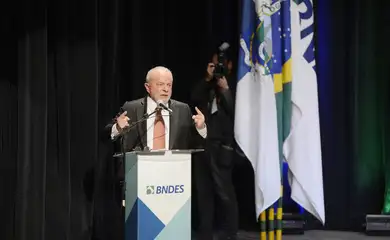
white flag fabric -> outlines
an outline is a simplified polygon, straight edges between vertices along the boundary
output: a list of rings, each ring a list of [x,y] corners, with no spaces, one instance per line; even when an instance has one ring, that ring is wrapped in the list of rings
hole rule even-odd
[[[274,85],[271,77],[252,76],[249,72],[238,83],[237,88],[235,126],[235,137],[238,144],[253,166],[255,177],[255,192],[256,210],[257,216],[277,201],[281,197],[280,186],[280,169],[278,144],[276,108],[274,89]]]
[[[272,74],[270,73],[269,66],[272,55],[271,43],[272,39],[271,20],[270,15],[265,12],[257,11],[264,8],[261,0],[243,0],[242,4],[243,8],[241,32],[239,61],[238,72],[238,79],[236,97],[235,122],[235,138],[239,146],[242,150],[253,166],[255,177],[255,197],[257,218],[264,211],[275,203],[281,196],[280,186],[281,182],[279,153],[278,144],[277,114],[274,85]]]
[[[317,82],[315,67],[313,36],[313,22],[314,18],[313,13],[312,0],[302,1],[291,0],[291,26],[292,48],[292,92],[291,96],[292,102],[292,109],[291,130],[289,135],[283,145],[283,153],[288,164],[289,168],[289,180],[291,187],[291,198],[314,216],[325,225],[325,220],[322,164],[321,147],[318,103]],[[300,16],[300,12],[305,13]],[[296,2],[300,2],[299,6]]]

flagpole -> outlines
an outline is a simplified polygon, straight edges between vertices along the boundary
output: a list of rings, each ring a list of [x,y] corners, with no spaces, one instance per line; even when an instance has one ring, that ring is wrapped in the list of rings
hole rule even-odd
[[[268,210],[268,240],[274,240],[275,235],[274,228],[274,205],[272,205]]]
[[[267,240],[266,229],[266,211],[263,211],[260,215],[260,231],[261,231],[260,235],[260,239],[263,240]]]
[[[282,227],[283,205],[283,184],[281,184],[281,197],[278,202],[278,205],[276,217],[276,240],[282,240],[282,233],[283,225]],[[284,178],[282,177],[281,177],[282,179]],[[281,176],[283,176],[282,174]],[[283,164],[282,165],[283,167]]]

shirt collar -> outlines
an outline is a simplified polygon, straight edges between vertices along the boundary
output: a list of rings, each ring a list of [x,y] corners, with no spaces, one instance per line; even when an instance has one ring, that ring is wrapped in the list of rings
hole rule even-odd
[[[156,109],[157,105],[157,104],[153,99],[148,96],[147,99],[147,106],[150,110],[154,111]]]
[[[147,105],[148,113],[150,113],[154,111],[157,107],[157,103],[149,96],[147,98]],[[167,110],[163,109],[162,108],[161,113],[165,114],[169,114],[169,112]]]

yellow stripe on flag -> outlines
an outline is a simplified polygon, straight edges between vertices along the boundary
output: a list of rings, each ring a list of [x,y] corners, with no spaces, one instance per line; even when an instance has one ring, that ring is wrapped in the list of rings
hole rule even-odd
[[[291,58],[283,65],[282,69],[282,73],[274,74],[274,89],[275,93],[278,93],[283,91],[283,84],[288,83],[292,81],[292,62]]]

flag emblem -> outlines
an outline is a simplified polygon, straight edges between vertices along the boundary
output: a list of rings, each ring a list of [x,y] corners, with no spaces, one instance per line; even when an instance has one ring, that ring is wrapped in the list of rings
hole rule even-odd
[[[240,46],[243,53],[244,58],[242,62],[246,65],[247,71],[253,74],[258,73],[262,75],[271,75],[273,53],[272,55],[272,33],[271,16],[279,11],[281,7],[281,2],[285,0],[276,1],[272,3],[272,0],[264,0],[259,3],[261,4],[256,5],[256,13],[255,28],[249,29],[248,30],[254,29],[254,31],[247,31],[242,33],[240,40]]]

